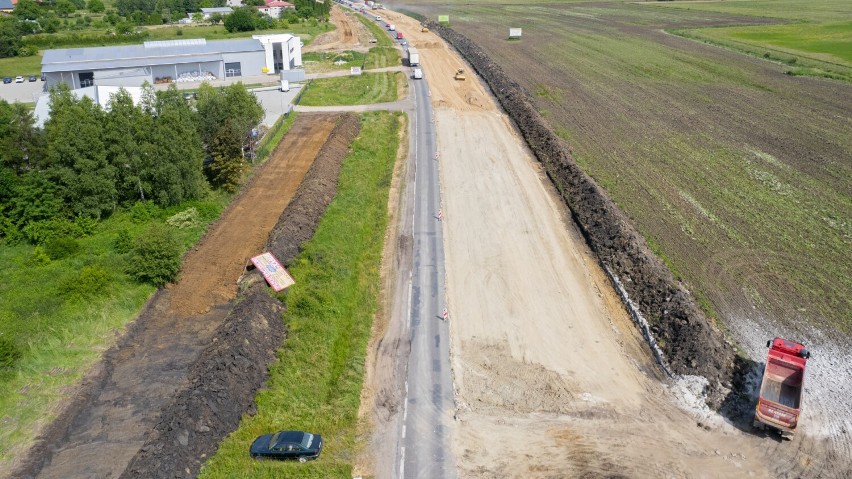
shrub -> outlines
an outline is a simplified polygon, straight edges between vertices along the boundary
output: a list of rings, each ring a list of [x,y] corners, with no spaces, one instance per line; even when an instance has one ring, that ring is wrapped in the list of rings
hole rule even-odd
[[[15,342],[9,337],[4,335],[0,335],[0,370],[5,369],[10,369],[15,367],[22,356],[22,352]]]
[[[130,215],[134,222],[139,223],[149,222],[152,219],[157,217],[159,213],[159,207],[151,201],[139,201],[130,206]]]
[[[113,250],[120,254],[125,254],[131,251],[134,245],[133,240],[130,234],[126,229],[122,229],[118,234],[113,243]]]
[[[98,225],[98,221],[94,218],[87,216],[78,216],[74,221],[74,225],[75,229],[74,233],[75,237],[81,237],[88,236],[95,232]]]
[[[31,257],[31,262],[38,265],[43,265],[48,263],[52,260],[40,245],[35,246],[35,247]]]
[[[130,253],[130,257],[128,273],[138,281],[152,284],[159,287],[174,279],[179,271],[181,264],[181,249],[177,240],[169,229],[163,225],[154,225],[144,234],[137,239],[133,248]]]
[[[108,291],[108,286],[112,279],[110,272],[101,266],[85,266],[77,273],[72,275],[64,280],[60,285],[60,290],[64,296],[74,299],[85,299],[101,295]]]
[[[65,236],[63,237],[55,237],[46,242],[44,246],[44,251],[51,260],[57,260],[72,256],[79,252],[80,246],[76,240],[70,237]]]
[[[199,215],[198,211],[194,206],[187,209],[172,216],[165,221],[170,226],[180,229],[195,227],[199,224]]]

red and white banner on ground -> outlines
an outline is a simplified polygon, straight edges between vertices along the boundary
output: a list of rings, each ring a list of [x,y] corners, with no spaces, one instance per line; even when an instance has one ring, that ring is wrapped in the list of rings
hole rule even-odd
[[[292,276],[286,270],[270,252],[267,252],[251,258],[251,261],[264,277],[269,285],[277,292],[278,292],[296,283]]]

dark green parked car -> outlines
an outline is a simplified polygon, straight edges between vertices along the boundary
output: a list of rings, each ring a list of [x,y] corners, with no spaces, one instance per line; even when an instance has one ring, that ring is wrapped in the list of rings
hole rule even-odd
[[[250,453],[253,458],[296,459],[302,462],[317,458],[322,450],[323,442],[320,435],[297,431],[282,431],[274,434],[266,434],[257,438],[251,446]]]

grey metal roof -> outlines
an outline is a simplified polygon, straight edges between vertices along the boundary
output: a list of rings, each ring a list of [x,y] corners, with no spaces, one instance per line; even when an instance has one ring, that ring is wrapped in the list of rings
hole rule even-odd
[[[12,3],[12,0],[0,0],[0,10],[13,10],[14,6]]]
[[[42,60],[42,72],[73,71],[146,66],[221,60],[221,53],[238,53],[263,51],[263,47],[258,39],[245,39],[210,41],[198,41],[198,39],[183,40],[158,42],[148,42],[144,45],[133,45],[87,48],[58,49],[45,51]]]
[[[206,14],[219,13],[232,13],[233,11],[234,10],[230,7],[212,7],[208,8],[200,8],[201,12]]]

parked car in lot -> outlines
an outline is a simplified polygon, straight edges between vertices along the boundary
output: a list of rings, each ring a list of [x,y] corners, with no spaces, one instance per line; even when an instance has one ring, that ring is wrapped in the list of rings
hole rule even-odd
[[[252,458],[291,459],[295,459],[301,462],[317,458],[321,453],[323,442],[320,435],[299,431],[282,431],[272,434],[266,434],[256,438],[250,448],[250,454]]]
[[[30,83],[31,82],[35,82],[37,81],[37,77],[34,75],[30,75],[28,79]]]
[[[8,84],[12,83],[12,78],[10,77],[4,77],[3,79],[3,83],[6,84]]]
[[[24,83],[24,77],[22,76],[17,76],[15,79],[15,83]]]

